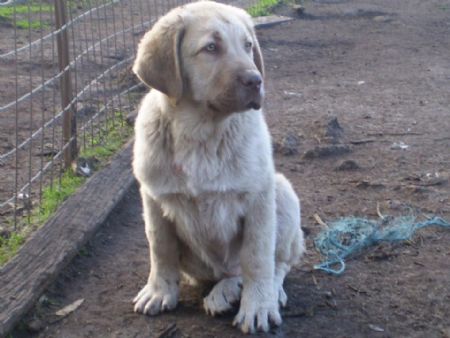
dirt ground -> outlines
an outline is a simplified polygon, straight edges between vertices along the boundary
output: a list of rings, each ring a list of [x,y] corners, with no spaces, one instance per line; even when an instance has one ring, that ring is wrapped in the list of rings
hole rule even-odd
[[[313,245],[313,239],[322,228],[312,217],[317,213],[326,222],[352,215],[377,218],[377,202],[382,213],[398,215],[413,209],[417,214],[438,215],[450,220],[449,177],[450,169],[450,6],[444,0],[373,0],[369,2],[358,0],[318,0],[305,2],[306,12],[288,23],[258,31],[266,62],[267,118],[274,140],[277,168],[290,178],[302,199],[303,211],[302,220],[307,240],[308,252],[302,264],[289,274],[285,284],[289,299],[287,308],[282,311],[284,325],[271,331],[268,337],[450,337],[450,231],[433,228],[422,231],[411,241],[394,245],[382,245],[368,250],[348,262],[347,269],[340,278],[310,269],[320,258]],[[13,333],[13,337],[238,337],[242,335],[230,325],[234,314],[214,318],[207,316],[201,308],[201,300],[208,289],[183,286],[179,305],[174,312],[151,318],[133,313],[131,300],[145,283],[149,267],[147,249],[137,188],[133,187],[89,245],[62,274]],[[79,299],[85,302],[74,312],[62,319],[55,317],[54,311]],[[287,7],[277,9],[282,14],[293,14]]]

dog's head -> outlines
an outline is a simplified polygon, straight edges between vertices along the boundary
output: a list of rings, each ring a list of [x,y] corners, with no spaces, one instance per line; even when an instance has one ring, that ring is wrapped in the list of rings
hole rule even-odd
[[[147,85],[165,94],[177,102],[188,100],[205,106],[210,110],[219,114],[225,114],[260,108],[263,96],[263,61],[250,16],[243,10],[233,7],[208,1],[201,1],[174,9],[158,21],[150,31],[146,33],[139,45],[136,59],[133,68],[138,77]]]

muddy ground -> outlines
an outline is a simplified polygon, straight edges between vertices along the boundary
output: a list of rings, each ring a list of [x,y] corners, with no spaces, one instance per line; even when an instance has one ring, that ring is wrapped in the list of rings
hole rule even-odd
[[[450,159],[450,7],[446,1],[389,0],[358,1],[317,0],[306,2],[306,12],[289,23],[260,30],[259,35],[266,63],[267,119],[273,135],[277,167],[291,179],[302,199],[303,209],[302,219],[309,250],[302,264],[291,272],[285,283],[289,299],[287,308],[283,310],[284,324],[267,335],[275,337],[450,337],[450,231],[435,228],[422,231],[411,241],[393,245],[383,245],[367,250],[350,261],[344,274],[338,278],[311,270],[311,266],[321,260],[311,241],[322,228],[312,217],[317,213],[326,222],[352,215],[377,218],[377,202],[381,213],[397,215],[413,210],[420,215],[437,215],[450,219],[449,183]],[[145,282],[149,268],[139,196],[134,186],[89,245],[61,275],[14,333],[14,337],[32,336],[41,337],[237,337],[241,334],[231,326],[233,314],[215,318],[207,316],[201,308],[201,298],[208,290],[183,285],[179,307],[173,312],[152,318],[133,313],[131,300]],[[85,302],[73,313],[62,319],[53,315],[56,310],[80,298]],[[293,14],[287,7],[277,9],[282,14]]]

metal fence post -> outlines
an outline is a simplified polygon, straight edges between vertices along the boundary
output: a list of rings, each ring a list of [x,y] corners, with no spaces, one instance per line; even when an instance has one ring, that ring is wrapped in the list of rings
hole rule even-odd
[[[70,68],[67,68],[70,62],[69,55],[69,45],[67,29],[66,25],[67,21],[66,0],[55,0],[55,10],[56,30],[62,30],[57,33],[57,48],[59,68],[62,73],[60,80],[60,86],[61,104],[64,111],[63,116],[63,140],[65,148],[64,153],[64,163],[66,168],[70,168],[71,162],[77,157],[77,141],[76,136],[77,132],[76,123],[76,117],[71,103],[73,98]]]

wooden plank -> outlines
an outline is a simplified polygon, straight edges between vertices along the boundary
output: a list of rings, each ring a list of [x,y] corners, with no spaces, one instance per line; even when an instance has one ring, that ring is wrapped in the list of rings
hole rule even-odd
[[[44,225],[26,242],[17,255],[0,270],[0,337],[4,337],[33,305],[41,294],[63,268],[69,263],[79,250],[91,237],[104,221],[110,212],[130,187],[134,180],[131,168],[132,145],[130,141],[107,167],[94,175],[72,196],[66,200],[53,217]]]
[[[291,21],[294,19],[290,17],[281,16],[277,15],[268,15],[270,16],[266,16],[253,18],[253,23],[254,21],[255,28],[266,28],[271,27],[275,25]]]

